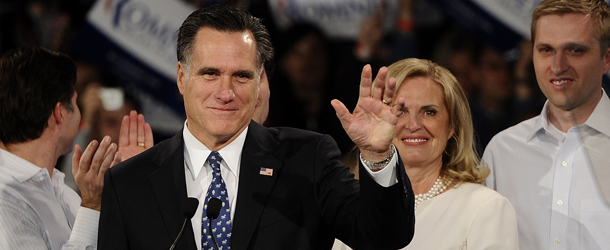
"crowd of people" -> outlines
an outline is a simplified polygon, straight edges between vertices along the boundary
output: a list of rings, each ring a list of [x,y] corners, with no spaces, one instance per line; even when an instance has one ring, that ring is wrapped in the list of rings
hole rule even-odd
[[[491,45],[484,46],[474,35],[470,35],[445,17],[419,28],[417,24],[431,21],[416,20],[423,14],[418,15],[413,11],[425,2],[414,0],[398,0],[397,21],[392,30],[384,29],[382,21],[386,11],[383,4],[370,17],[363,20],[358,35],[350,41],[332,39],[313,23],[294,23],[285,29],[279,29],[275,22],[267,1],[261,0],[235,1],[184,1],[195,7],[202,7],[222,3],[248,9],[253,15],[261,18],[269,30],[276,53],[275,59],[266,64],[271,90],[269,114],[264,126],[288,126],[329,134],[335,138],[344,156],[351,154],[354,145],[343,131],[329,103],[334,98],[342,100],[351,110],[356,104],[358,73],[365,64],[371,64],[374,70],[401,59],[414,57],[429,59],[448,69],[455,74],[464,88],[472,109],[479,155],[494,134],[521,121],[534,116],[541,107],[545,99],[536,86],[531,63],[531,54],[525,53],[516,61],[509,61]],[[83,0],[46,0],[42,1],[9,1],[0,3],[0,20],[17,20],[0,23],[0,53],[13,48],[28,46],[39,46],[69,54],[77,61],[78,73],[76,89],[83,119],[80,126],[83,133],[88,133],[90,121],[99,102],[99,98],[91,98],[91,82],[95,86],[102,82],[107,85],[120,88],[129,96],[135,96],[129,92],[138,91],[122,80],[121,76],[108,76],[108,72],[85,60],[73,52],[71,39],[78,35],[79,27],[85,22],[87,11],[96,2]],[[158,141],[167,139],[174,131],[158,130],[154,137]],[[426,33],[430,26],[439,31],[434,37]],[[433,9],[429,12],[439,12],[427,4],[417,10]]]
[[[146,249],[173,244],[180,249],[518,249],[608,249],[610,230],[610,166],[603,156],[610,152],[610,100],[603,84],[610,65],[610,7],[602,0],[543,0],[532,14],[531,38],[519,44],[519,58],[511,58],[458,27],[449,24],[431,47],[418,30],[414,9],[420,0],[399,0],[395,28],[384,32],[381,20],[386,12],[383,5],[360,25],[360,31],[353,41],[335,41],[314,23],[295,23],[283,30],[276,27],[265,1],[189,1],[199,9],[188,16],[178,31],[177,87],[184,98],[185,126],[171,138],[153,138],[154,130],[140,114],[142,105],[116,76],[110,76],[89,62],[70,57],[69,41],[94,1],[47,1],[9,1],[0,3],[0,20],[15,19],[15,25],[0,24],[0,107],[0,248],[21,249]],[[216,198],[222,200],[221,216],[207,227],[209,201]],[[199,199],[196,211],[184,212],[188,196]]]

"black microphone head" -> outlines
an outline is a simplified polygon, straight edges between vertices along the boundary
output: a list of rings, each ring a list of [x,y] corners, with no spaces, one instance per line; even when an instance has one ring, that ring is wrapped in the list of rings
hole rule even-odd
[[[211,219],[212,220],[216,219],[219,215],[222,205],[222,201],[219,199],[215,197],[213,197],[208,201],[207,210],[207,217]]]
[[[193,217],[198,207],[199,203],[198,199],[192,197],[188,197],[186,201],[183,208],[183,213],[184,217],[189,219]]]

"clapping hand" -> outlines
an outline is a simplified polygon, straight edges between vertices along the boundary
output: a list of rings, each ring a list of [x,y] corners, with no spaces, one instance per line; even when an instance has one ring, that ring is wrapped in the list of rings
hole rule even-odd
[[[391,149],[391,142],[395,134],[395,128],[399,117],[402,113],[405,103],[404,97],[394,101],[394,97],[396,89],[396,81],[393,77],[388,80],[386,86],[386,79],[388,71],[386,67],[382,67],[379,71],[373,83],[372,80],[372,70],[369,64],[363,68],[361,78],[359,99],[356,107],[351,114],[343,103],[335,99],[330,102],[335,110],[337,115],[341,122],[344,129],[353,142],[358,146],[364,159],[371,162],[381,161],[390,155]]]
[[[97,140],[91,141],[84,151],[79,145],[75,145],[75,151],[72,160],[72,171],[77,185],[81,193],[82,199],[81,206],[100,211],[101,207],[101,197],[104,181],[104,175],[107,169],[118,163],[121,154],[117,152],[117,145],[111,142],[110,136],[105,136],[99,144]]]
[[[139,114],[135,111],[131,111],[129,115],[124,116],[121,124],[119,140],[119,145],[112,143],[110,136],[105,136],[100,144],[96,139],[92,141],[83,152],[82,148],[78,145],[75,146],[75,152],[72,159],[73,175],[81,193],[82,199],[81,206],[100,211],[101,207],[101,197],[104,181],[104,175],[107,169],[118,163],[136,155],[153,146],[153,139],[152,130],[149,124],[144,121],[143,115]]]

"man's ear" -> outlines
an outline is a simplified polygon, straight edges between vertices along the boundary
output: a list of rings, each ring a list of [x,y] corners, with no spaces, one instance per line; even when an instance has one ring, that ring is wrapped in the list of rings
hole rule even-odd
[[[186,72],[185,74],[184,68],[180,62],[178,62],[177,65],[177,85],[179,90],[182,95],[184,95],[184,79],[186,76]]]
[[[608,48],[607,48],[604,54],[604,74],[607,74],[610,69],[610,47]]]
[[[267,77],[267,75],[265,74],[267,74],[265,69],[264,66],[263,66],[259,73],[259,84],[264,80],[262,79],[266,79]]]
[[[49,127],[62,125],[61,124],[63,123],[65,117],[65,113],[66,107],[60,102],[58,102],[54,107],[48,122]]]

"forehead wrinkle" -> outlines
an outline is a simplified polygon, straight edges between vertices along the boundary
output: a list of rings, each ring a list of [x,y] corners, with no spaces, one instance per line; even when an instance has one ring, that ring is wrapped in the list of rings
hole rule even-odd
[[[204,57],[209,57],[213,55],[219,55],[232,57],[239,60],[245,56],[250,56],[243,53],[252,54],[255,67],[257,67],[257,61],[256,44],[250,31],[221,31],[206,27],[200,29],[196,38],[204,39],[205,35],[207,39],[211,36],[216,38],[217,42],[212,44],[202,41],[195,44],[194,54],[198,52],[206,52]],[[240,41],[244,43],[245,47],[239,48],[240,47],[232,47],[228,49],[224,46],[228,43],[235,44],[230,41]],[[248,51],[239,51],[246,47]],[[223,61],[225,62],[232,61],[228,59]],[[233,35],[239,36],[237,38]]]
[[[562,32],[570,31],[576,35],[570,37],[573,39],[579,39],[584,41],[588,41],[591,37],[597,41],[589,41],[593,43],[599,41],[599,35],[597,30],[595,24],[594,20],[587,14],[587,15],[576,13],[566,13],[564,14],[553,14],[541,16],[538,20],[536,31],[536,40],[538,40],[540,35],[543,34],[557,36],[557,35],[554,31],[564,31]],[[565,27],[560,27],[554,22],[558,21],[557,18],[564,19],[570,19],[574,25]]]

